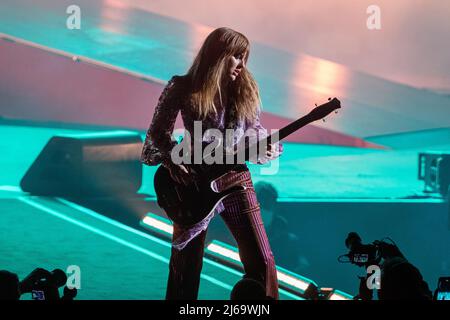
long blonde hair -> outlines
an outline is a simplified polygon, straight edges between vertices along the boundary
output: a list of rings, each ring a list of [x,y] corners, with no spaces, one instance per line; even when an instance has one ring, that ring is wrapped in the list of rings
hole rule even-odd
[[[191,97],[192,105],[201,118],[217,113],[217,108],[214,102],[214,99],[217,93],[222,102],[221,89],[221,81],[227,71],[229,58],[234,55],[243,54],[245,65],[248,59],[250,46],[249,40],[242,34],[229,28],[222,27],[215,30],[208,35],[204,42],[188,72],[193,88]],[[243,67],[238,77],[229,85],[229,106],[235,119],[233,120],[248,120],[252,121],[256,116],[260,100],[259,92],[257,84],[253,77],[246,67]]]

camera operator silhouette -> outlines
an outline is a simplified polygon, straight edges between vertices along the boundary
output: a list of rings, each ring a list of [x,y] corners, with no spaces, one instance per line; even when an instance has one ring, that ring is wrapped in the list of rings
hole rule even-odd
[[[19,300],[21,296],[26,293],[32,293],[32,300],[45,300],[49,301],[56,300],[72,300],[77,294],[77,288],[68,288],[66,285],[67,277],[64,271],[60,269],[56,269],[51,272],[42,268],[37,268],[21,281],[20,282],[17,274],[4,270],[0,270],[0,300]],[[61,298],[58,289],[63,286],[64,286],[63,296]]]
[[[361,239],[357,233],[351,232],[346,239],[345,243],[350,253],[339,257],[339,262],[345,262],[340,259],[345,256],[349,258],[349,262],[367,268],[372,265],[378,266],[381,272],[380,283],[380,289],[378,289],[378,300],[432,300],[432,293],[423,278],[419,270],[408,261],[392,240],[388,238],[392,243],[388,243],[382,240],[374,242],[368,245],[362,244]],[[358,294],[353,299],[372,300],[373,296],[373,290],[368,288],[367,281],[371,274],[366,277],[360,277],[361,282]]]

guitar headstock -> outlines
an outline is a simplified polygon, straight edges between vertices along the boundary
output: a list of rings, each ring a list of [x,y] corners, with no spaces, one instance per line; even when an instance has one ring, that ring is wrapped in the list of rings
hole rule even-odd
[[[327,102],[313,109],[308,115],[312,120],[313,121],[319,120],[324,118],[334,111],[341,108],[341,104],[340,102],[337,98],[333,98]]]

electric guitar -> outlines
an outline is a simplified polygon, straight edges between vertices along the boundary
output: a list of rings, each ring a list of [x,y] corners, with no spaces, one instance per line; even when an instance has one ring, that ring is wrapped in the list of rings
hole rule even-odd
[[[160,165],[155,174],[154,179],[154,187],[156,192],[158,205],[164,210],[169,218],[176,224],[187,227],[198,223],[214,210],[219,203],[221,201],[231,194],[245,190],[245,186],[237,185],[218,192],[213,189],[213,182],[235,168],[239,164],[227,164],[224,160],[223,164],[185,164],[195,173],[195,177],[192,182],[186,185],[175,182],[171,177],[168,169]],[[266,146],[272,142],[276,142],[283,139],[311,122],[322,119],[337,109],[341,108],[340,101],[336,98],[335,98],[315,108],[305,116],[293,122],[282,128],[275,134],[271,135],[256,143]],[[245,159],[248,160],[249,151],[256,146],[254,144],[249,146],[245,150]],[[233,156],[237,157],[237,153]]]

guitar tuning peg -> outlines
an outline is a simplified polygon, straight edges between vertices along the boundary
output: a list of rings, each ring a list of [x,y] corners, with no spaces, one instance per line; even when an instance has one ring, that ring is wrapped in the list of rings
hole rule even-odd
[[[317,107],[317,103],[315,103],[316,108]]]
[[[326,119],[325,118],[321,119],[324,121],[322,122],[326,122]]]
[[[329,96],[328,101],[331,101],[331,97],[330,98]]]

